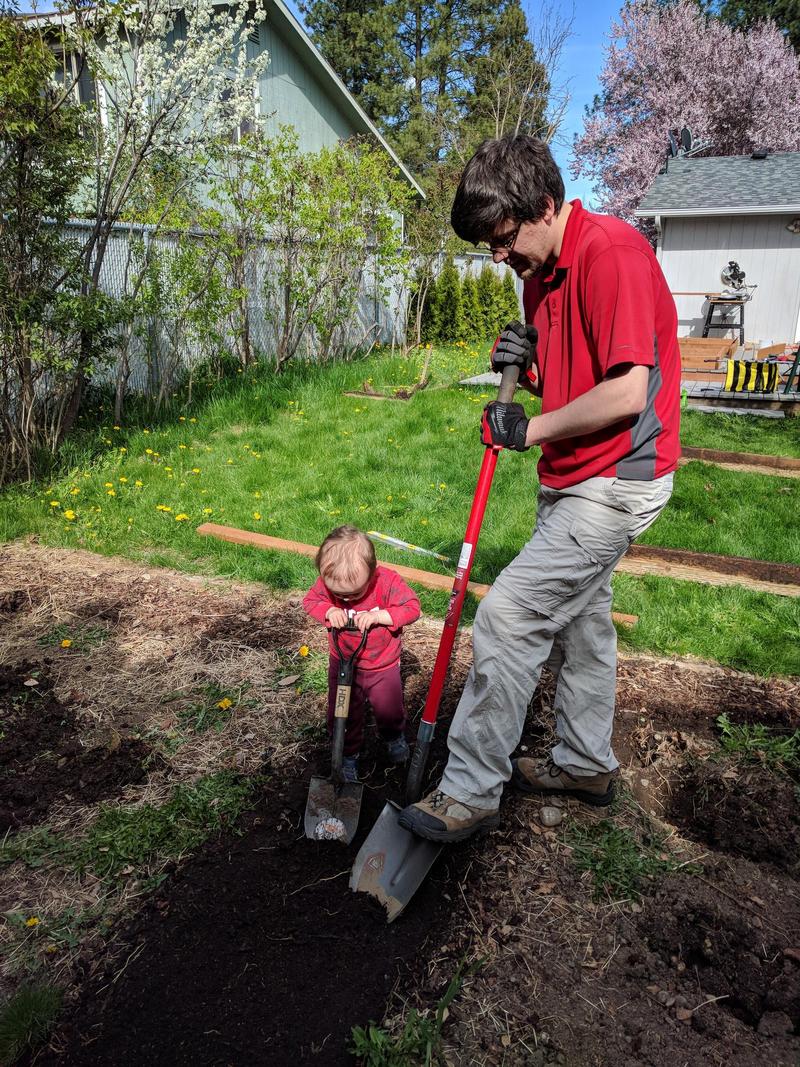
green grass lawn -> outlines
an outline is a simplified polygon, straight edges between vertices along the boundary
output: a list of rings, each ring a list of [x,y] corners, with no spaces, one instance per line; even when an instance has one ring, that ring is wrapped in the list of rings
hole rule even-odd
[[[209,520],[316,545],[333,526],[350,521],[457,558],[483,452],[477,429],[481,407],[494,389],[458,386],[458,379],[486,368],[488,349],[454,345],[434,352],[431,386],[408,402],[371,400],[342,395],[369,379],[376,390],[411,384],[419,372],[421,353],[405,360],[378,353],[368,360],[318,368],[299,365],[278,378],[262,369],[216,385],[190,407],[177,407],[160,420],[113,427],[102,415],[78,435],[49,482],[11,489],[0,500],[0,537],[6,540],[34,533],[45,544],[78,547],[190,571],[262,581],[277,589],[302,588],[314,579],[313,565],[305,558],[238,547],[196,536],[195,526]],[[762,673],[800,674],[800,611],[796,600],[620,574],[615,580],[615,607],[640,616],[638,628],[621,636],[623,644],[660,653],[692,654]],[[672,503],[643,539],[650,543],[800,564],[800,535],[796,518],[800,481],[724,470],[694,462],[678,471]],[[535,515],[537,450],[525,454],[501,453],[473,572],[475,581],[489,582],[530,535]],[[800,456],[800,422],[686,413],[683,435],[684,444]],[[433,559],[381,547],[382,559],[447,571]],[[425,592],[424,610],[442,615],[448,595]]]

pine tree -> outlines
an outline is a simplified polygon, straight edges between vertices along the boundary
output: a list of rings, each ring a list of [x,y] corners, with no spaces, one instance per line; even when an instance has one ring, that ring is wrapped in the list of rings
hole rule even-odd
[[[437,340],[444,344],[452,344],[463,338],[464,326],[462,303],[462,287],[459,273],[453,262],[452,258],[448,258],[437,282]]]
[[[437,279],[435,277],[430,280],[425,296],[422,313],[421,328],[421,341],[428,343],[435,343],[439,336],[439,304]]]
[[[500,284],[497,274],[489,265],[485,264],[477,280],[477,287],[478,297],[484,321],[484,338],[493,340],[503,327],[499,324],[502,317],[502,310],[499,306],[499,296]]]
[[[462,306],[464,325],[464,339],[473,342],[480,342],[486,339],[486,329],[484,317],[478,294],[477,281],[471,273],[467,273],[462,282]]]
[[[505,320],[503,326],[515,321],[519,322],[522,318],[522,310],[516,286],[515,276],[511,270],[507,269],[502,279],[499,303]]]
[[[477,57],[473,68],[474,88],[467,102],[466,114],[462,126],[462,153],[468,155],[487,137],[498,138],[506,134],[526,134],[549,138],[546,113],[550,87],[549,75],[529,38],[528,22],[519,0],[508,0],[500,9],[498,22],[490,38],[490,46],[485,55]]]

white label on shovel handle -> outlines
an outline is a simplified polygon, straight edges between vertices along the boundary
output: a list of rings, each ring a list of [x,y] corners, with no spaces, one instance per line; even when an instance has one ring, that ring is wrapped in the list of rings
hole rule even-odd
[[[458,569],[461,570],[468,568],[470,563],[474,545],[468,542],[463,543],[458,563]]]
[[[349,714],[349,710],[351,691],[351,686],[339,686],[337,689],[335,702],[334,715],[337,718],[347,718]]]

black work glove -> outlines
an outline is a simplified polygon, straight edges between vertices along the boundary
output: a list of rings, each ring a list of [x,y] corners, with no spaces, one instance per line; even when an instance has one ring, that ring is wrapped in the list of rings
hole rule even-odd
[[[491,366],[493,371],[502,372],[508,366],[516,366],[520,368],[520,376],[531,367],[536,353],[536,346],[538,339],[538,332],[535,327],[517,322],[513,322],[508,324],[498,337],[491,353]]]
[[[529,420],[526,415],[522,404],[493,401],[484,408],[481,426],[481,440],[487,446],[500,446],[519,451],[526,451],[530,448],[525,442]]]

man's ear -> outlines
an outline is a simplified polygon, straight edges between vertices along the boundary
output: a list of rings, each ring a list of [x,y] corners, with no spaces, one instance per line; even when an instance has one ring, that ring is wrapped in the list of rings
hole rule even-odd
[[[546,196],[546,201],[547,205],[543,216],[542,217],[548,226],[552,221],[556,214],[554,201],[551,196]]]

